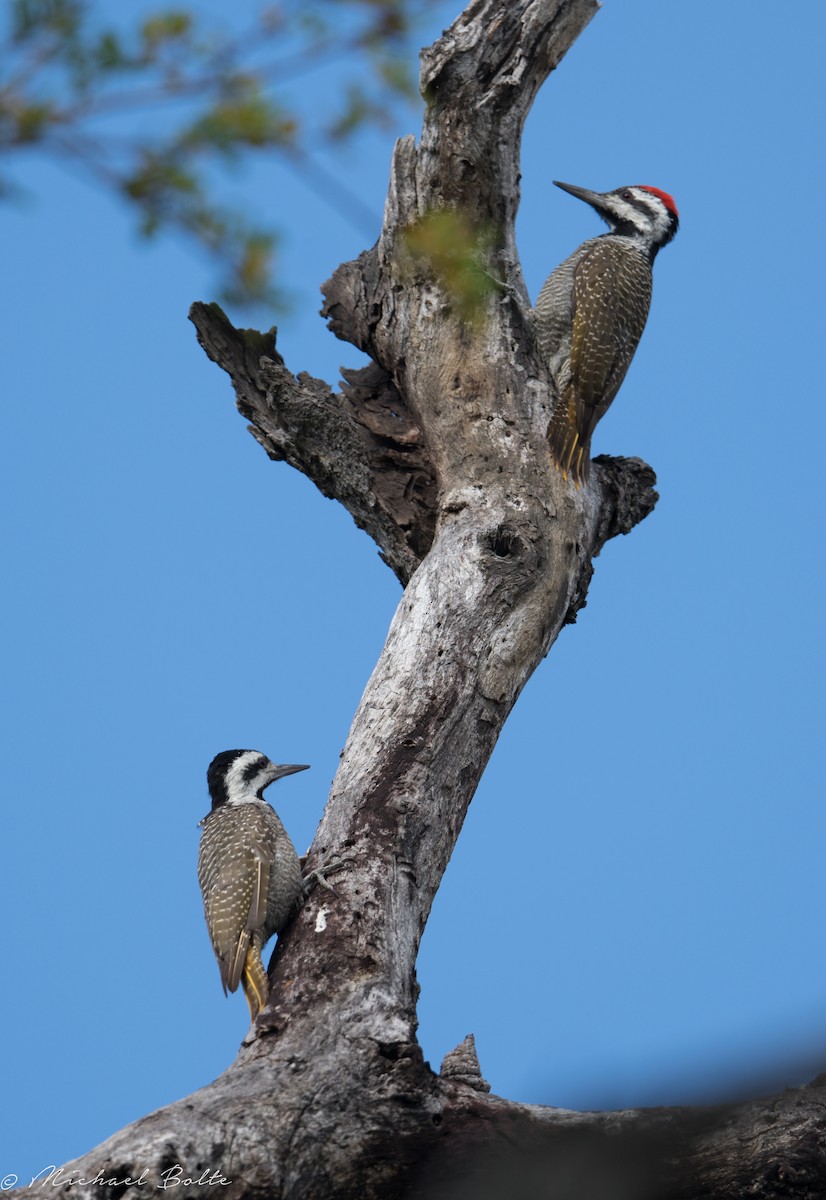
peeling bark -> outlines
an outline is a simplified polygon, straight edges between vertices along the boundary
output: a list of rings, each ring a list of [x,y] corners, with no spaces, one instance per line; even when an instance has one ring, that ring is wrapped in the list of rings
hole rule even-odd
[[[308,1200],[558,1197],[616,1198],[817,1196],[826,1172],[822,1136],[826,1082],[742,1107],[579,1113],[522,1105],[489,1094],[470,1038],[445,1059],[439,1076],[424,1061],[416,1040],[416,955],[430,908],[474,792],[503,724],[528,678],[585,600],[594,558],[608,538],[630,531],[655,506],[654,473],[638,459],[598,458],[588,486],[577,490],[550,467],[545,436],[553,397],[547,373],[535,350],[531,315],[514,241],[521,130],[536,91],[596,10],[595,0],[475,0],[422,59],[422,88],[427,104],[420,144],[405,137],[396,146],[382,232],[375,247],[338,269],[325,286],[325,312],[334,333],[368,353],[372,365],[346,374],[340,393],[306,374],[292,375],[276,350],[275,335],[235,329],[217,306],[196,304],[191,313],[204,351],[232,377],[239,409],[266,452],[302,471],[371,535],[405,590],[352,726],[307,865],[341,857],[335,896],[317,888],[281,938],[270,966],[272,997],[228,1070],[212,1085],[135,1123],[68,1167],[49,1192],[77,1192],[68,1179],[112,1178],[109,1196],[127,1192],[126,1176],[156,1183],[178,1163],[193,1180],[220,1169],[226,1196]],[[494,234],[479,243],[479,270],[496,285],[484,294],[482,319],[465,319],[439,272],[411,254],[405,232],[433,211],[454,209]]]
[[[374,363],[360,371],[346,371],[344,391],[335,395],[327,384],[304,373],[293,377],[276,350],[275,329],[264,335],[248,330],[236,330],[218,305],[195,303],[190,312],[200,343],[209,357],[232,376],[238,410],[250,423],[250,431],[272,460],[283,460],[308,476],[325,496],[339,500],[380,547],[382,556],[404,585],[432,542],[435,514],[436,481],[419,432],[389,375]]]

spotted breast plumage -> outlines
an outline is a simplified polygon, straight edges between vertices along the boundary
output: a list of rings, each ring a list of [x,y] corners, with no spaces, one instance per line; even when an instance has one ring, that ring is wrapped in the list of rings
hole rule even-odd
[[[678,227],[678,212],[672,197],[656,188],[637,185],[602,194],[560,183],[559,187],[590,204],[610,226],[609,233],[587,240],[547,278],[536,304],[537,339],[554,381],[557,395],[548,430],[551,457],[566,477],[570,474],[577,485],[589,478],[590,442],[595,427],[616,396],[626,374],[646,324],[652,296],[652,264],[658,251],[674,237]]]
[[[306,769],[305,765],[277,765],[255,750],[234,750],[221,753],[211,763],[206,777],[213,807],[204,820],[198,860],[198,876],[203,898],[206,921],[225,992],[234,992],[242,983],[253,1020],[266,1002],[269,992],[269,981],[261,959],[262,948],[273,935],[281,932],[301,903],[302,877],[299,857],[280,819],[263,797],[263,790],[279,778]]]

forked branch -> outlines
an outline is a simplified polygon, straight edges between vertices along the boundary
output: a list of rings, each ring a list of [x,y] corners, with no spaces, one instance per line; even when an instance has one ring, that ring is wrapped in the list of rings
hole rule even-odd
[[[192,1179],[219,1167],[230,1183],[226,1196],[289,1200],[389,1200],[393,1198],[501,1200],[512,1195],[516,1170],[533,1182],[531,1195],[554,1194],[574,1175],[583,1197],[810,1196],[826,1168],[819,1132],[826,1091],[821,1082],[772,1102],[731,1109],[579,1114],[516,1104],[486,1093],[473,1047],[464,1043],[435,1075],[416,1042],[416,954],[430,907],[491,750],[527,679],[584,601],[594,558],[607,538],[627,532],[654,507],[653,472],[637,459],[599,459],[588,486],[577,490],[550,466],[545,435],[553,397],[547,371],[538,354],[514,239],[521,130],[536,90],[596,10],[595,0],[475,0],[422,59],[422,84],[427,106],[420,144],[402,138],[395,150],[383,227],[375,247],[339,268],[325,287],[325,312],[335,333],[368,353],[373,365],[346,375],[342,391],[285,367],[271,335],[235,329],[216,306],[194,305],[192,314],[203,349],[232,377],[239,409],[270,457],[285,460],[346,506],[406,587],[382,652],[355,717],[307,865],[342,858],[333,895],[316,890],[280,940],[270,971],[272,996],[233,1064],[216,1083],[124,1130],[71,1167],[72,1176],[143,1176],[155,1185],[177,1162]]]

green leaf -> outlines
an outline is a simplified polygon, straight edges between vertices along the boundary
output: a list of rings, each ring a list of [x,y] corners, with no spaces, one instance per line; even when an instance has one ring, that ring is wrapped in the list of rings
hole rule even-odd
[[[274,238],[270,235],[259,233],[250,233],[243,239],[242,250],[236,273],[239,286],[244,294],[251,298],[262,298],[266,295],[269,283]]]
[[[226,155],[236,154],[244,147],[258,147],[291,144],[298,128],[295,119],[281,110],[276,104],[259,94],[254,94],[242,99],[221,101],[196,120],[180,137],[179,146],[188,150],[210,148],[217,150]]]
[[[200,186],[194,174],[181,166],[173,157],[159,156],[145,150],[141,164],[123,183],[123,191],[130,198],[144,204],[160,207],[175,195],[193,196],[199,192]]]
[[[454,306],[461,320],[477,326],[483,319],[487,298],[500,287],[485,268],[496,241],[495,227],[490,224],[476,225],[463,213],[453,208],[431,211],[406,229],[403,236],[404,246],[413,259],[431,272]]]
[[[55,119],[56,109],[54,105],[47,103],[42,103],[16,107],[5,115],[10,116],[13,124],[11,142],[18,144],[32,143],[39,140]]]
[[[83,4],[78,0],[14,0],[12,7],[12,37],[15,42],[23,42],[42,33],[52,33],[67,38],[73,38],[79,31],[83,17]]]
[[[130,64],[130,60],[124,52],[120,42],[116,35],[111,32],[106,32],[101,35],[95,48],[95,60],[98,67],[103,71],[107,71],[121,68]]]
[[[383,58],[376,64],[379,75],[383,82],[394,91],[407,98],[415,100],[418,96],[418,85],[408,61],[404,59],[392,57],[393,58]]]
[[[141,34],[145,48],[152,55],[165,43],[181,40],[188,35],[192,27],[192,16],[188,12],[171,10],[172,11],[157,14],[145,20],[141,26]]]

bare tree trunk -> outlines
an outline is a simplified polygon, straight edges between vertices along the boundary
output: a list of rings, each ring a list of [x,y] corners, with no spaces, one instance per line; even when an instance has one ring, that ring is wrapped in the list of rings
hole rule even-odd
[[[550,467],[545,436],[552,401],[551,384],[535,350],[530,311],[514,242],[521,130],[537,89],[593,14],[596,0],[475,0],[421,60],[427,107],[420,145],[406,137],[396,147],[382,233],[375,247],[339,269],[326,286],[326,310],[333,332],[367,352],[373,365],[348,375],[343,394],[285,368],[271,335],[235,330],[217,306],[194,305],[192,314],[203,348],[233,379],[239,407],[267,453],[300,469],[350,510],[405,586],[388,638],[362,699],[310,855],[310,867],[336,856],[346,860],[333,896],[317,889],[281,940],[271,965],[272,999],[232,1065],[216,1083],[122,1131],[53,1180],[111,1178],[108,1195],[124,1194],[129,1177],[157,1184],[165,1170],[206,1181],[216,1169],[229,1181],[225,1196],[333,1200],[403,1197],[514,1197],[813,1196],[826,1171],[821,1137],[823,1084],[736,1110],[659,1110],[587,1115],[521,1105],[487,1094],[470,1038],[433,1075],[416,1044],[416,956],[425,921],[481,774],[520,689],[584,601],[594,558],[609,537],[629,531],[655,504],[654,473],[639,460],[599,459],[588,486],[577,491]],[[461,213],[484,284],[470,313],[434,261],[413,250],[410,229],[425,229],[433,211]]]

